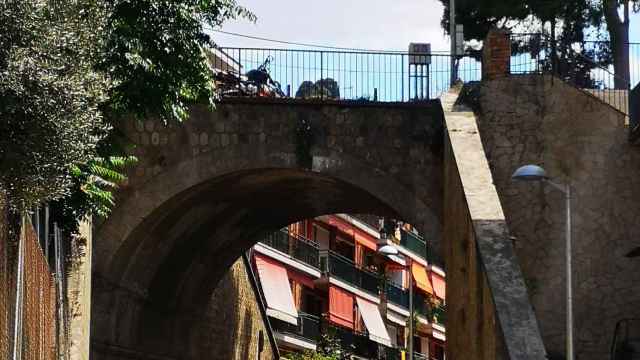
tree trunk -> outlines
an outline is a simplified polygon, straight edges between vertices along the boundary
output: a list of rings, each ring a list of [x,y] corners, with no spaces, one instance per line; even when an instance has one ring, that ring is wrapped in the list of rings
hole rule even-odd
[[[621,19],[618,13],[619,0],[604,0],[604,10],[607,27],[610,37],[613,57],[615,76],[614,84],[616,89],[628,89],[629,85],[630,73],[629,46],[629,2],[624,0],[624,5],[623,18]]]

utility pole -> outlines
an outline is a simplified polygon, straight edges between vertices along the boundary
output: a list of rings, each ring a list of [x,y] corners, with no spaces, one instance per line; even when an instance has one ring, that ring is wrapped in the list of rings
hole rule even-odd
[[[450,61],[451,59],[450,68],[451,74],[450,85],[453,85],[457,79],[457,71],[455,70],[456,54],[456,33],[455,10],[455,0],[450,0],[449,6],[450,14],[450,34],[451,52],[451,56]]]

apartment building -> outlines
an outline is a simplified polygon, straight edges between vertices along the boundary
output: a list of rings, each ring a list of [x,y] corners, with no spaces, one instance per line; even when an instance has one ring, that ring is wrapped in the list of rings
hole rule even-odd
[[[267,236],[252,248],[251,255],[271,324],[281,352],[284,357],[293,352],[316,351],[323,335],[333,338],[356,359],[409,359],[408,351],[412,324],[414,359],[444,360],[446,341],[445,312],[446,296],[446,278],[442,265],[429,249],[424,239],[409,224],[399,224],[390,231],[380,231],[383,220],[372,216],[355,216],[336,214],[302,221]],[[378,249],[388,244],[397,250],[397,254],[382,254]]]

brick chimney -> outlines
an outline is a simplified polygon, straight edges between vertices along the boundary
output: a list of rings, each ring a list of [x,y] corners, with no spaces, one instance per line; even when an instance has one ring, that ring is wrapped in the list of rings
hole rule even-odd
[[[489,31],[484,42],[483,54],[482,71],[483,80],[490,80],[505,76],[510,73],[510,69],[511,47],[510,36],[508,32],[504,30],[493,29]]]

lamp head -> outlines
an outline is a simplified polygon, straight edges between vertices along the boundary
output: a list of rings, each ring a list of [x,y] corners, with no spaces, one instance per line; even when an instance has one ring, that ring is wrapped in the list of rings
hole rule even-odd
[[[525,165],[520,167],[513,173],[512,178],[513,180],[522,181],[543,181],[549,179],[545,171],[542,167],[535,165]]]
[[[378,249],[378,253],[387,256],[392,255],[396,255],[399,253],[397,248],[391,245],[384,245]]]

